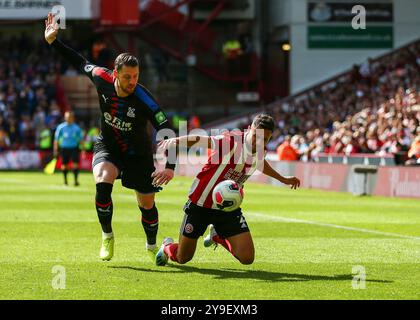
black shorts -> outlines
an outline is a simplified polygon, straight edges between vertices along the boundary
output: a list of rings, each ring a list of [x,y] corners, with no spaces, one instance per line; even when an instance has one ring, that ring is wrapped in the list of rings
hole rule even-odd
[[[158,192],[163,189],[160,187],[154,187],[152,184],[152,174],[155,170],[153,155],[143,157],[126,155],[116,150],[113,150],[106,145],[102,141],[97,141],[94,146],[94,154],[92,164],[92,168],[98,164],[104,162],[109,162],[115,165],[119,172],[117,179],[121,179],[123,186],[130,189],[133,189],[143,194],[149,194]]]
[[[79,163],[79,159],[80,153],[79,148],[61,148],[60,151],[60,155],[62,159],[62,164],[67,165],[70,161],[70,160],[74,163],[72,164],[77,164]]]
[[[181,226],[180,233],[186,237],[194,239],[197,239],[204,234],[209,224],[213,224],[218,235],[223,239],[245,232],[249,232],[248,226],[244,216],[243,216],[240,208],[231,212],[224,212],[224,211],[200,207],[188,200],[184,207],[185,216]]]

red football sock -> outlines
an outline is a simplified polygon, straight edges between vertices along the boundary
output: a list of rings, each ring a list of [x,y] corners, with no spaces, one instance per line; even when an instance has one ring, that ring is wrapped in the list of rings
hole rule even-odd
[[[218,235],[216,235],[211,239],[214,241],[219,244],[220,244],[227,250],[231,253],[233,254],[232,247],[229,241],[225,239],[220,238]]]
[[[219,244],[220,244],[233,255],[236,259],[240,261],[240,260],[233,252],[232,246],[228,240],[220,238],[218,235],[216,235],[211,239],[214,241]]]
[[[177,262],[178,262],[177,257],[178,243],[172,243],[170,244],[169,244],[164,247],[164,251],[172,261]]]

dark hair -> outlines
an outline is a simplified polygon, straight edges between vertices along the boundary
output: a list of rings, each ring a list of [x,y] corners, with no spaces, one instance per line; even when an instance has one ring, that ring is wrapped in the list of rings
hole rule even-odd
[[[255,128],[269,130],[273,132],[274,130],[275,125],[274,120],[270,115],[266,114],[258,114],[253,120],[252,124]]]
[[[117,71],[120,71],[123,66],[127,66],[134,67],[139,66],[139,63],[138,59],[134,56],[128,53],[122,53],[116,58],[114,64]]]

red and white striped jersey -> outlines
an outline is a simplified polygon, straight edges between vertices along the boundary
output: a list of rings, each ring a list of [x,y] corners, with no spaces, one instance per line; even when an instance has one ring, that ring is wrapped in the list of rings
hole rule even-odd
[[[253,174],[255,170],[263,164],[264,156],[263,151],[262,156],[258,156],[261,152],[253,154],[246,145],[244,141],[246,134],[239,132],[231,132],[216,136],[211,136],[212,150],[207,162],[194,180],[189,193],[189,199],[195,204],[202,207],[217,209],[212,200],[212,193],[215,186],[220,182],[226,180],[233,180],[238,183],[241,187],[248,178]]]

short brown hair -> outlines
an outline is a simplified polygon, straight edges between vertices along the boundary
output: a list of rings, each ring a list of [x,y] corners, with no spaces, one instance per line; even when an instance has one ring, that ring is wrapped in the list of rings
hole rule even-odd
[[[266,114],[258,114],[253,120],[252,124],[255,128],[269,130],[273,132],[274,130],[275,124],[274,120],[270,115]]]
[[[139,62],[137,58],[134,56],[128,53],[123,53],[119,55],[118,56],[115,60],[114,64],[117,71],[120,71],[123,66],[127,66],[134,67],[139,66]]]

